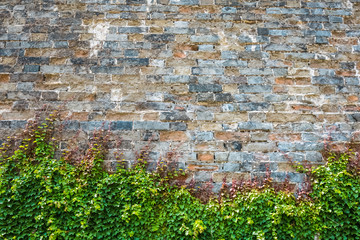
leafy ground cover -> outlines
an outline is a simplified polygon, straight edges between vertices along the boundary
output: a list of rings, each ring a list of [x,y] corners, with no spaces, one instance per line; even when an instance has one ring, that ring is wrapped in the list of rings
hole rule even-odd
[[[296,195],[289,190],[286,182],[281,185],[274,185],[269,175],[262,181],[234,181],[230,187],[224,184],[218,196],[211,194],[211,185],[206,185],[198,189],[193,181],[187,184],[177,179],[185,172],[178,171],[164,162],[159,164],[155,172],[146,171],[146,152],[141,153],[136,164],[131,168],[120,168],[113,175],[103,170],[102,164],[107,148],[107,133],[103,131],[95,132],[88,149],[81,156],[75,151],[66,152],[60,159],[55,158],[57,142],[53,137],[56,123],[55,117],[52,115],[43,121],[36,121],[29,124],[18,143],[9,141],[3,145],[0,163],[0,238],[5,239],[313,239],[316,235],[323,239],[360,239],[360,177],[359,156],[355,153],[331,154],[326,164],[315,168],[299,166],[300,170],[306,173],[308,181]]]

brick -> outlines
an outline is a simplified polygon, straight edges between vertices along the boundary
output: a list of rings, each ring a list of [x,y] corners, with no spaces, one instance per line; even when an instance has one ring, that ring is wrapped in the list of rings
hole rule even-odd
[[[110,124],[110,130],[132,130],[133,126],[133,122],[129,121],[112,121]]]
[[[153,122],[147,121],[141,122],[135,121],[133,126],[134,130],[169,130],[170,128],[170,124],[167,122]]]
[[[189,87],[189,91],[192,92],[221,92],[222,90],[222,89],[221,85],[215,84],[190,84]]]
[[[162,112],[160,116],[160,120],[179,121],[178,120],[186,121],[191,119],[189,117],[185,112]]]
[[[199,132],[197,133],[196,134],[196,140],[201,142],[202,141],[209,141],[213,140],[213,133],[211,132]]]
[[[201,153],[197,154],[197,158],[199,161],[208,162],[213,162],[214,158],[214,155],[209,153],[204,153],[200,154]]]
[[[272,90],[272,86],[270,85],[240,85],[238,89],[239,89],[239,92],[244,93],[264,93],[271,92]]]
[[[218,131],[214,133],[215,135],[214,134],[215,139],[225,141],[248,141],[249,139],[249,135],[248,133],[236,132],[218,132]]]
[[[169,132],[161,132],[160,135],[160,141],[187,141],[188,139],[188,138],[185,132],[181,131],[171,131]]]
[[[269,131],[273,129],[272,123],[268,123],[254,122],[242,122],[238,124],[238,129],[243,130],[262,130]]]
[[[312,77],[312,83],[315,84],[319,84],[323,85],[327,84],[332,85],[343,85],[344,83],[344,82],[343,78],[339,77],[322,76]]]
[[[193,35],[195,36],[191,36],[190,40],[193,42],[210,43],[215,43],[219,41],[220,40],[218,36],[216,35],[205,35],[199,36]]]
[[[175,40],[175,35],[171,34],[148,34],[150,35],[146,35],[145,34],[144,39],[151,42],[171,42]]]

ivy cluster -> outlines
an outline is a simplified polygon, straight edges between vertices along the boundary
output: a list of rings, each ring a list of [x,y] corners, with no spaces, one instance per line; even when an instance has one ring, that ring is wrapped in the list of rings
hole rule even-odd
[[[56,145],[51,133],[54,128],[54,120],[51,118],[42,123],[33,123],[14,152],[10,150],[12,146],[4,144],[0,161],[0,239],[7,239],[235,239],[313,239],[316,235],[323,239],[360,239],[360,182],[359,173],[348,166],[359,160],[358,156],[349,154],[335,155],[330,156],[326,165],[308,170],[308,175],[311,176],[312,191],[307,198],[296,197],[293,192],[284,190],[276,191],[269,177],[262,186],[247,184],[238,184],[230,189],[224,187],[221,192],[221,197],[208,197],[204,202],[193,196],[200,194],[191,187],[169,180],[175,179],[179,173],[161,164],[156,172],[146,172],[146,157],[140,155],[138,162],[131,169],[119,168],[116,173],[110,174],[101,169],[106,147],[106,137],[101,133],[95,134],[88,150],[75,161],[71,161],[71,154],[65,154],[61,159],[55,159]]]

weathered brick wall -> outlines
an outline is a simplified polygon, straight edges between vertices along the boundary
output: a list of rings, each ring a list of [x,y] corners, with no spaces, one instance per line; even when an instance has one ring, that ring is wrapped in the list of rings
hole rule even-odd
[[[127,160],[134,160],[134,151],[147,144],[149,137],[153,140],[152,159],[156,159],[174,147],[182,154],[179,163],[195,171],[195,179],[220,181],[226,174],[229,178],[262,174],[268,163],[276,180],[282,180],[289,168],[285,154],[295,160],[323,161],[320,152],[324,147],[324,139],[329,139],[339,146],[348,141],[360,142],[359,84],[360,54],[360,0],[309,1],[305,2],[295,1],[167,0],[44,0],[2,0],[0,4],[0,125],[3,137],[24,125],[24,120],[33,117],[35,111],[45,103],[51,106],[64,105],[73,118],[68,130],[82,129],[88,132],[102,126],[103,122],[124,139],[120,148]],[[297,182],[301,180],[301,175],[290,174],[290,181]],[[109,156],[109,167],[116,166]]]

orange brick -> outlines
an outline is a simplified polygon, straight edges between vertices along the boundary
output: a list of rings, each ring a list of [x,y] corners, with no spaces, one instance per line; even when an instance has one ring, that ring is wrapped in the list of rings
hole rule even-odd
[[[188,167],[189,170],[192,171],[216,171],[218,170],[218,166],[208,165],[201,165],[193,164],[189,164]]]
[[[89,55],[89,51],[87,50],[79,50],[75,52],[75,57],[88,57]]]
[[[352,96],[348,96],[347,99],[349,102],[355,102],[359,100],[359,97],[354,95],[350,95]]]
[[[331,44],[348,45],[357,45],[358,39],[356,38],[329,38],[329,43]]]
[[[295,78],[296,85],[307,85],[311,84],[311,78]]]
[[[301,139],[301,135],[299,134],[292,134],[288,133],[290,134],[271,134],[269,135],[269,139],[272,141],[300,141]]]
[[[302,111],[316,110],[317,108],[317,107],[305,105],[292,105],[292,107],[291,105],[292,109]]]
[[[160,133],[160,141],[184,141],[188,140],[188,138],[184,131],[171,131],[173,132],[167,131],[165,131]]]
[[[238,140],[243,141],[248,141],[250,136],[249,133],[237,132],[215,132],[215,137],[217,140],[230,141],[234,141]]]
[[[283,78],[276,78],[275,81],[276,84],[287,85],[293,85],[294,83],[294,79],[290,78],[285,78],[281,77]]]
[[[178,51],[174,52],[173,56],[177,58],[185,58],[186,56],[186,54],[182,51]]]
[[[356,74],[356,72],[354,71],[350,71],[338,70],[337,72],[336,70],[336,75],[343,76],[355,76]]]
[[[10,80],[9,74],[0,74],[0,82],[2,83],[9,82],[9,78]]]
[[[204,154],[199,154],[197,155],[197,159],[200,161],[210,162],[214,160],[214,155],[209,153],[202,153]]]
[[[187,51],[198,51],[199,48],[198,45],[179,45],[178,44],[177,49]]]

